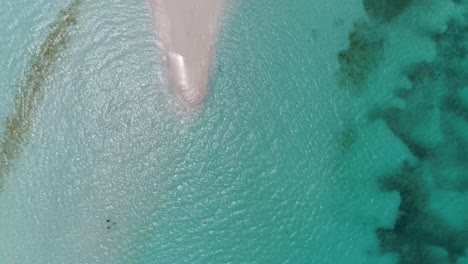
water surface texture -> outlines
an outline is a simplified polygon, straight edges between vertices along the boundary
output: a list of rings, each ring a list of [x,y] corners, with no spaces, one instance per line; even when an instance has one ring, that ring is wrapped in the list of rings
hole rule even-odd
[[[468,0],[318,0],[314,1],[238,0],[228,4],[210,77],[209,92],[203,103],[188,112],[167,86],[147,0],[87,1],[3,0],[0,33],[0,115],[2,119],[0,153],[0,263],[142,263],[322,263],[468,264]]]

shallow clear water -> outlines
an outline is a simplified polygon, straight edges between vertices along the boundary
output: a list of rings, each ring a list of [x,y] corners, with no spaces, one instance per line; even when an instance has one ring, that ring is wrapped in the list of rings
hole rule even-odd
[[[55,1],[7,1],[2,8],[0,36],[0,90],[0,115],[28,125],[14,125],[16,133],[8,133],[8,120],[0,129],[3,139],[2,150],[5,162],[0,163],[0,263],[468,263],[468,128],[467,31],[468,3],[464,1],[382,1],[362,0],[278,1],[234,1],[228,8],[211,77],[210,94],[204,103],[193,111],[186,111],[168,89],[163,77],[146,1]],[[50,34],[57,28],[60,36],[67,36],[63,45],[54,45]],[[68,5],[77,6],[76,23],[67,23]],[[45,71],[33,66],[36,61],[46,61]],[[40,50],[48,50],[57,57],[40,55]]]

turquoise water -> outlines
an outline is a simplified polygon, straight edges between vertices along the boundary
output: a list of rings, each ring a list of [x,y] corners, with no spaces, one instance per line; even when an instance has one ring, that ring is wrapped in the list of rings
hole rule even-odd
[[[15,133],[8,133],[7,126],[0,127],[3,140],[2,153],[6,162],[0,163],[0,263],[438,263],[468,263],[468,108],[467,49],[468,1],[435,0],[413,1],[336,0],[302,1],[259,0],[231,2],[220,39],[211,77],[210,95],[198,109],[187,112],[168,90],[162,73],[146,1],[57,1],[52,4],[45,1],[7,1],[2,10],[0,35],[1,81],[0,113],[2,117],[21,117]],[[56,28],[68,40],[62,45],[51,45],[51,34]],[[71,4],[77,6],[76,24],[66,19]],[[47,61],[47,72],[31,66],[36,61]],[[40,48],[56,52],[58,56],[40,56]],[[27,75],[41,81],[28,82]]]

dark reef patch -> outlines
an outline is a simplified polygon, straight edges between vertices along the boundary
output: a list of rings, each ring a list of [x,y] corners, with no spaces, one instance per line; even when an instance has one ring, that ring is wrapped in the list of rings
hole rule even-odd
[[[53,69],[55,64],[67,45],[70,39],[69,35],[71,27],[75,25],[77,21],[78,11],[81,0],[76,0],[60,13],[60,17],[54,25],[51,32],[41,46],[37,57],[33,59],[31,66],[19,84],[19,93],[15,99],[14,110],[5,118],[5,131],[1,137],[0,144],[0,191],[2,190],[5,177],[11,172],[14,160],[19,156],[26,141],[32,126],[32,120],[35,112],[44,95],[44,86]]]
[[[357,139],[357,130],[353,128],[346,128],[339,136],[339,145],[342,151],[347,151],[356,143]]]
[[[373,106],[369,113],[369,121],[384,120],[393,134],[401,140],[416,157],[416,161],[404,162],[398,172],[385,177],[381,184],[385,191],[397,191],[401,198],[397,220],[392,228],[380,228],[377,232],[382,251],[396,253],[399,257],[399,263],[406,264],[422,263],[427,264],[456,263],[468,253],[468,205],[461,204],[468,191],[468,103],[466,99],[466,89],[468,89],[468,3],[464,1],[453,1],[464,14],[447,22],[443,32],[434,34],[416,27],[413,34],[428,34],[423,38],[435,41],[436,57],[430,61],[421,59],[409,65],[405,62],[401,73],[406,82],[396,81],[394,86],[403,85],[392,94],[400,104],[396,105],[387,105],[383,102]],[[363,4],[369,18],[368,22],[355,27],[350,36],[349,48],[338,55],[340,65],[341,85],[347,87],[352,83],[355,91],[363,92],[379,87],[369,87],[366,82],[370,74],[375,74],[378,79],[380,73],[374,70],[379,63],[387,36],[387,28],[396,29],[401,23],[387,27],[402,13],[414,4],[437,7],[441,3],[425,0],[363,0]],[[444,199],[456,199],[457,205],[444,204]],[[407,27],[411,27],[412,21],[408,21]],[[403,33],[413,29],[404,28]]]
[[[434,150],[427,146],[421,144],[412,140],[411,141],[411,136],[408,132],[411,128],[406,125],[402,125],[400,121],[402,117],[406,113],[403,110],[394,108],[388,108],[380,113],[374,115],[379,116],[384,120],[391,131],[408,147],[412,154],[421,159],[430,157]]]
[[[392,19],[400,14],[414,2],[414,0],[363,0],[363,5],[366,12],[370,16],[375,19],[384,21],[388,21]]]
[[[381,242],[381,247],[383,251],[395,252],[400,255],[400,263],[406,264],[421,263],[456,263],[456,260],[465,255],[465,249],[468,245],[467,241],[468,237],[466,230],[457,230],[451,227],[428,209],[429,201],[431,193],[427,177],[421,164],[411,166],[408,162],[404,162],[401,167],[400,171],[391,176],[384,178],[382,185],[386,191],[399,191],[401,198],[401,202],[399,208],[399,217],[393,229],[382,228],[377,230],[377,234]]]
[[[379,35],[377,30],[373,29],[367,22],[354,24],[354,30],[349,36],[349,46],[347,50],[341,51],[338,55],[338,59],[340,66],[340,81],[342,86],[351,88],[353,92],[359,94],[365,86],[369,73],[377,66],[383,52],[383,41]]]
[[[435,34],[432,39],[437,43],[438,58],[437,62],[447,79],[446,82],[447,87],[451,89],[461,89],[468,84],[468,45],[465,44],[468,39],[468,23],[464,23],[456,20],[452,20],[448,22],[447,29],[443,32],[439,34]]]
[[[442,179],[453,166],[464,168],[468,161],[468,154],[463,143],[467,140],[468,134],[453,129],[450,122],[444,122],[447,111],[468,121],[468,109],[458,95],[457,90],[468,85],[466,77],[468,72],[458,61],[461,53],[465,52],[458,42],[468,43],[468,38],[442,37],[438,36],[434,38],[437,44],[437,56],[434,61],[415,64],[406,74],[412,85],[411,89],[405,90],[404,96],[396,94],[405,100],[408,107],[403,110],[390,108],[383,111],[381,115],[391,129],[408,147],[420,160],[420,164],[410,169],[406,168],[390,179],[386,186],[390,190],[397,190],[402,198],[399,210],[400,215],[393,229],[382,229],[377,232],[382,244],[382,250],[396,252],[400,255],[400,263],[408,264],[413,263],[456,263],[458,259],[464,256],[468,247],[468,225],[456,228],[445,222],[442,217],[430,209],[430,197],[432,193],[443,191],[435,186],[429,187],[425,185],[431,181],[444,180],[446,186],[452,186],[449,191],[458,192],[464,189],[457,187],[460,183],[467,182],[468,170],[451,179]],[[414,133],[424,127],[431,126],[430,122],[423,123],[436,112],[442,113],[436,118],[442,121],[439,128],[443,134],[443,140],[434,146],[425,145],[418,141]],[[452,28],[456,25],[452,23],[447,30],[453,33],[446,32],[440,35],[452,35],[461,30]],[[435,164],[448,164],[437,169]]]
[[[420,164],[412,169],[405,168],[398,174],[390,179],[386,186],[390,190],[399,191],[401,198],[401,202],[399,210],[400,215],[393,229],[381,229],[377,232],[382,244],[382,250],[396,252],[400,255],[400,263],[406,264],[415,263],[456,263],[458,259],[464,256],[468,245],[468,226],[456,228],[451,226],[430,209],[430,201],[431,192],[441,192],[436,187],[430,188],[425,185],[431,180],[436,181],[444,176],[438,176],[451,169],[449,166],[434,170],[435,163],[449,164],[458,163],[457,167],[462,167],[467,161],[468,153],[464,149],[462,142],[466,140],[467,134],[459,134],[456,129],[450,129],[450,123],[442,122],[443,139],[438,145],[432,146],[421,144],[414,135],[415,131],[425,126],[429,128],[431,122],[423,123],[426,118],[436,112],[443,113],[439,117],[444,121],[444,112],[450,112],[468,121],[468,110],[455,91],[468,85],[466,77],[468,73],[458,61],[464,47],[460,47],[458,41],[468,43],[466,38],[462,39],[453,37],[436,37],[437,47],[437,56],[434,61],[415,64],[406,74],[412,85],[411,89],[406,90],[403,97],[409,107],[405,110],[387,109],[382,112],[382,117],[391,129],[409,148],[420,160]],[[463,190],[455,187],[457,182],[466,182],[468,172],[452,179],[444,179],[448,186],[452,186],[451,191],[456,192]],[[452,32],[461,32],[454,29],[454,24],[447,29]],[[453,33],[445,33],[441,35],[453,35]],[[433,168],[429,170],[424,168]]]
[[[455,92],[448,95],[443,98],[441,102],[441,108],[442,110],[447,112],[451,112],[461,117],[467,122],[468,122],[468,104],[463,101],[462,100],[459,95],[459,94]]]

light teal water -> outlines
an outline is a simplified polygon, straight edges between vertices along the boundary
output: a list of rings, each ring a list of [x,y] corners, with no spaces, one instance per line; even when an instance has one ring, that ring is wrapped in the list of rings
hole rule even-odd
[[[43,43],[50,39],[51,26],[72,1],[6,1],[0,19],[5,26],[0,31],[0,90],[0,116],[28,116],[20,119],[31,126],[20,126],[24,140],[18,140],[18,133],[7,134],[2,125],[3,141],[13,142],[15,156],[3,149],[0,201],[0,263],[457,263],[468,263],[468,128],[467,29],[468,5],[466,1],[431,0],[398,2],[365,0],[291,1],[267,0],[231,2],[225,21],[211,78],[210,96],[196,111],[185,112],[167,89],[162,74],[146,1],[80,1],[76,25],[58,22],[69,41],[57,47],[58,57],[48,60],[53,66],[41,81],[31,85],[24,81]],[[25,104],[14,98],[39,86],[42,96],[34,96],[30,115],[22,115]]]

